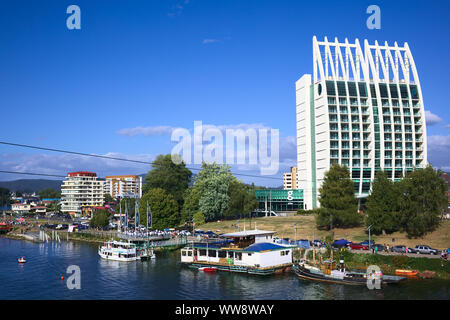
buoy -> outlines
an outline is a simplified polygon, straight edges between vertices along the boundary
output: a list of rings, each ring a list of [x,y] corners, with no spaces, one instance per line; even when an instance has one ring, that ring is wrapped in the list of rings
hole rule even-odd
[[[65,277],[61,276],[61,280],[64,280],[64,278]]]

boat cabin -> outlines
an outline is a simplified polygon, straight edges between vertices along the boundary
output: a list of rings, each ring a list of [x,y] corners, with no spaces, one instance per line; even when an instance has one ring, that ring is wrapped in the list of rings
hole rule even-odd
[[[241,266],[249,268],[271,268],[279,266],[284,266],[292,264],[292,254],[293,246],[282,245],[273,243],[273,236],[275,232],[271,231],[257,230],[244,231],[220,235],[228,240],[214,243],[195,243],[181,250],[181,262],[184,263],[198,264],[202,263],[223,266]]]

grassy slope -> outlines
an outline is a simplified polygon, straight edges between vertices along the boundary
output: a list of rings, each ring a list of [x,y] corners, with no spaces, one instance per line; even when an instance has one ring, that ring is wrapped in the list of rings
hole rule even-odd
[[[293,224],[297,223],[296,239],[310,239],[308,240],[324,238],[330,232],[317,230],[315,224],[315,219],[313,215],[309,216],[276,217],[254,218],[251,221],[251,228],[249,219],[241,219],[239,223],[240,230],[244,230],[244,222],[247,230],[255,228],[255,222],[258,229],[265,230],[272,230],[277,232],[277,236],[281,238],[289,238],[294,239],[294,229]],[[392,238],[395,238],[394,245],[405,245],[411,247],[420,244],[426,244],[438,249],[450,248],[450,221],[446,220],[433,232],[421,238],[409,239],[405,233],[396,232],[390,235],[370,236],[376,243],[393,245]],[[364,227],[341,229],[340,228],[334,229],[334,239],[344,238],[348,240],[358,242],[368,239],[368,235],[365,232]],[[234,232],[238,230],[232,225],[236,223],[236,219],[230,221],[212,222],[197,227],[206,230],[211,230],[215,232]]]

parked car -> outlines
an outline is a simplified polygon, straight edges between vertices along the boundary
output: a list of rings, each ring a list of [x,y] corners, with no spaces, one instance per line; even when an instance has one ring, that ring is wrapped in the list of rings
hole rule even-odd
[[[371,248],[378,250],[376,251],[378,252],[385,251],[386,248],[384,248],[386,247],[380,244],[373,244],[372,246],[371,244]]]
[[[362,245],[369,246],[370,243],[370,246],[374,246],[375,242],[372,240],[368,241],[370,240],[367,240],[360,243]]]
[[[432,254],[436,255],[440,252],[436,249],[434,249],[429,246],[425,245],[416,245],[415,249],[416,253],[421,254]]]
[[[353,250],[368,250],[368,246],[366,245],[364,245],[360,243],[350,243],[349,247]]]
[[[404,253],[406,253],[406,246],[402,245],[396,245],[398,246],[394,246],[391,248],[391,252]],[[407,252],[410,253],[416,253],[416,250],[413,248],[408,247]]]
[[[316,247],[320,247],[324,244],[323,243],[321,240],[317,239],[316,239],[312,241],[312,245]]]

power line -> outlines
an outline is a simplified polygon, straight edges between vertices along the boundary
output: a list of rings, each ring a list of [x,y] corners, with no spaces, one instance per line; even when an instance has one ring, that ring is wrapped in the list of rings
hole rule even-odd
[[[111,160],[122,161],[143,164],[150,165],[154,166],[155,162],[142,161],[138,160],[129,159],[114,157],[85,153],[73,151],[59,149],[42,147],[15,143],[10,142],[0,141],[0,144],[12,146],[19,147],[34,149],[48,151],[85,156]],[[243,174],[239,173],[234,173],[234,175],[239,176],[258,178],[278,180],[283,179],[280,177],[274,177],[258,175]],[[202,169],[200,168],[186,167],[187,169],[200,171]],[[34,175],[42,175],[40,174],[31,174]],[[3,173],[8,173],[7,171]],[[46,174],[41,174],[44,175]]]
[[[0,170],[0,173],[16,174],[27,175],[41,176],[58,177],[66,178],[66,176],[59,175],[47,174],[40,173],[22,172],[10,171]]]

